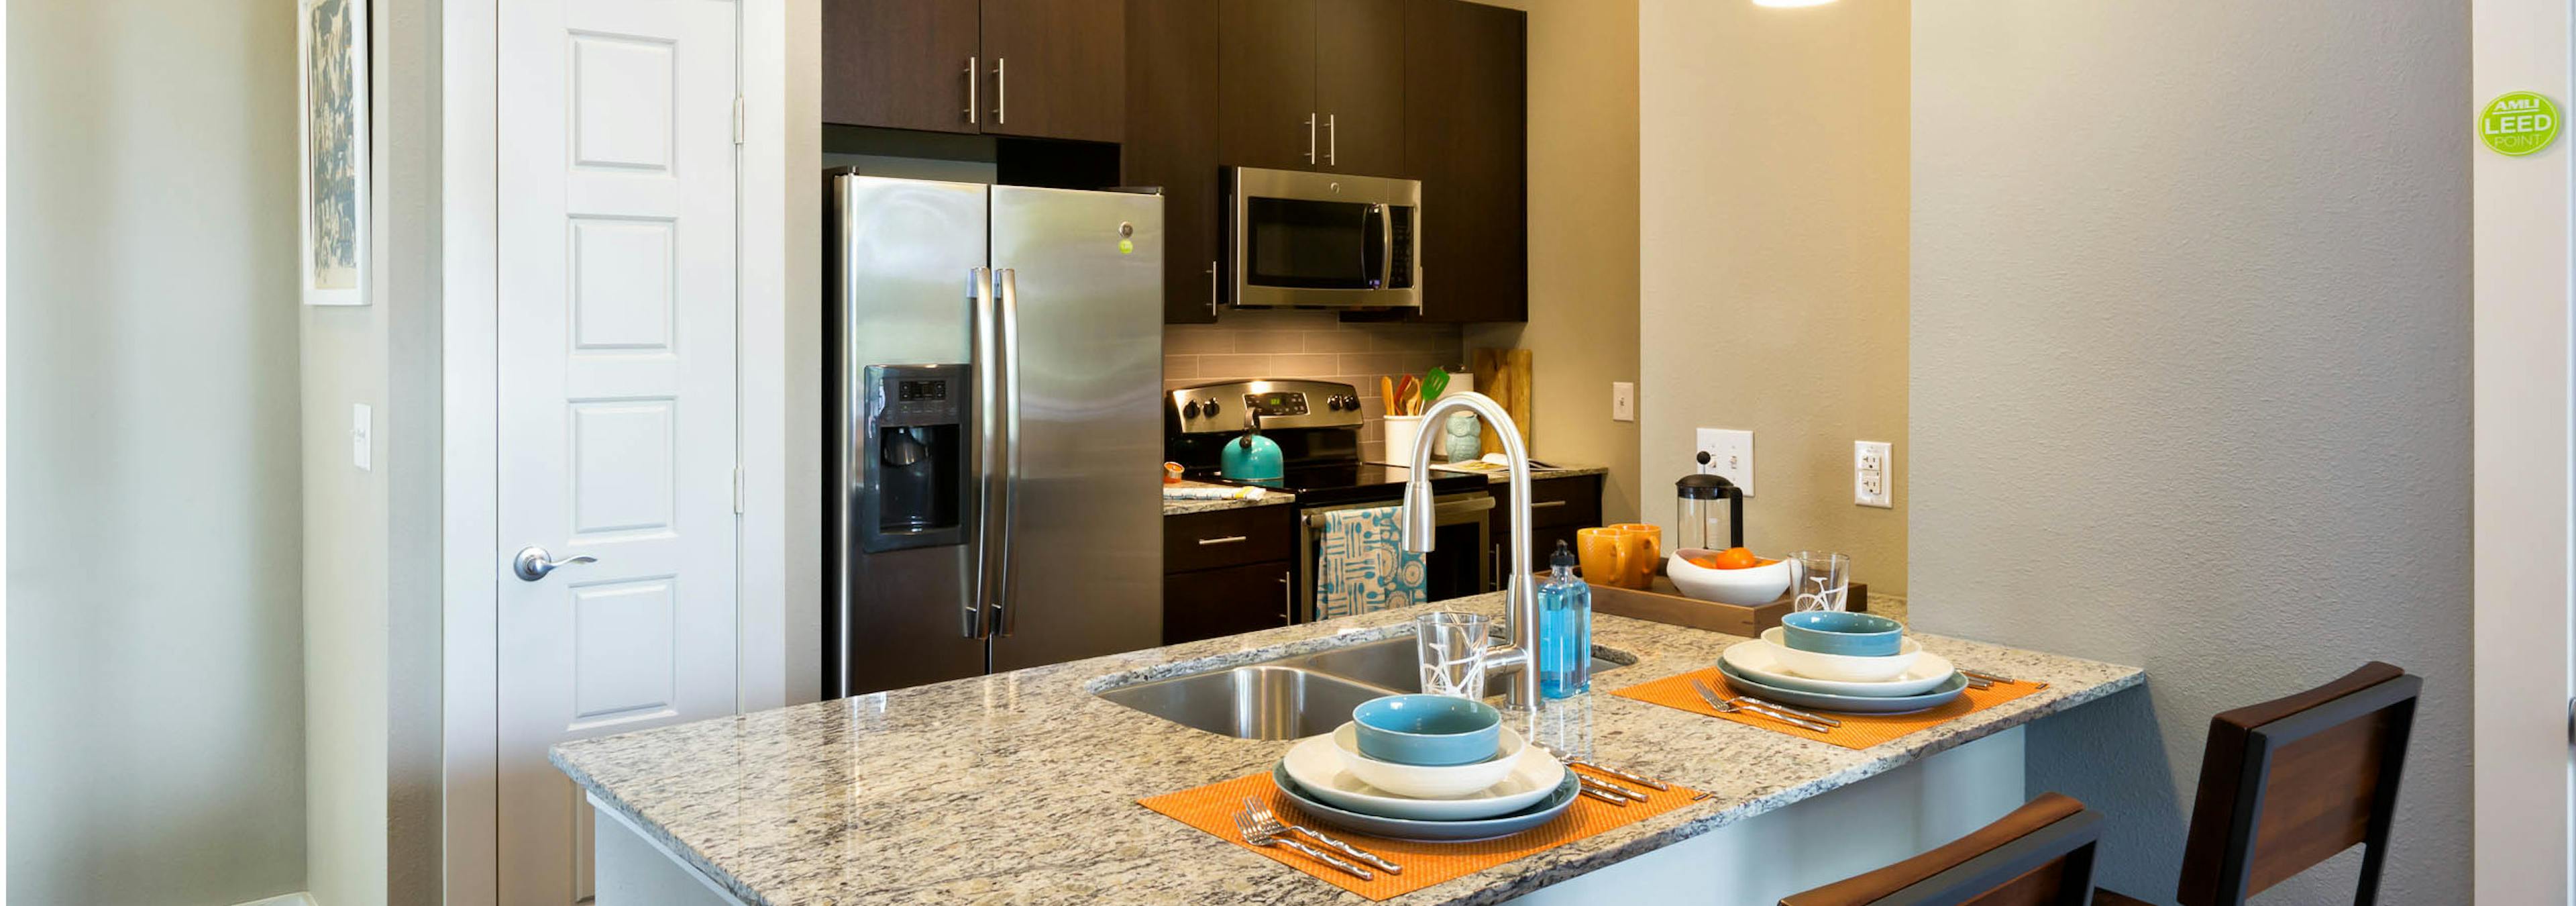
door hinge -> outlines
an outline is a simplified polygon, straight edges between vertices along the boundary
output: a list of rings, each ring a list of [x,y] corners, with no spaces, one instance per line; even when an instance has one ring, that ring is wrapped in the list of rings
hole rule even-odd
[[[745,472],[741,466],[737,465],[733,472],[733,495],[732,508],[734,513],[738,515],[745,513]]]
[[[737,146],[744,144],[746,131],[745,120],[745,100],[743,96],[737,95],[733,103],[733,141]]]

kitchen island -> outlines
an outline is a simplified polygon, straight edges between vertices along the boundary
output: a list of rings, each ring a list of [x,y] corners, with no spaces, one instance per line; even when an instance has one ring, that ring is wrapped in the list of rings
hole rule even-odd
[[[1005,903],[1359,903],[1368,901],[1141,807],[1135,800],[1268,769],[1289,743],[1229,738],[1184,726],[1098,697],[1101,689],[1354,645],[1408,632],[1412,613],[1436,608],[1500,613],[1501,595],[1488,595],[567,744],[551,755],[598,808],[598,903],[750,904]],[[1609,690],[1706,666],[1738,637],[1601,615],[1594,642],[1618,667],[1596,677],[1593,694],[1575,699],[1598,759],[1711,793],[1706,801],[1386,901],[1405,905],[1687,899],[1693,902],[1755,903],[1928,848],[1998,816],[2023,799],[2020,725],[2143,683],[2138,669],[1926,635],[1923,644],[1964,666],[2052,684],[2047,689],[1869,749],[1854,750],[1605,694]]]

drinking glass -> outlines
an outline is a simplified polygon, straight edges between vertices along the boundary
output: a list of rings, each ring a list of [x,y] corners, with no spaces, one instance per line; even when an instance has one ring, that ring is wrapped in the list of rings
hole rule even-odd
[[[1794,612],[1822,610],[1845,611],[1849,577],[1850,558],[1840,553],[1801,551],[1789,555],[1796,570],[1793,607]]]
[[[1430,612],[1415,618],[1422,693],[1481,700],[1486,684],[1485,654],[1490,644],[1491,618],[1481,614],[1458,612]]]

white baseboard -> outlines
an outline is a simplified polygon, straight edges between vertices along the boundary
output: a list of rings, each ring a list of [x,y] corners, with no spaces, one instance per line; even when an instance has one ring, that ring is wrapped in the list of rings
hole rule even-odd
[[[308,893],[298,892],[286,894],[240,904],[236,906],[318,906]]]

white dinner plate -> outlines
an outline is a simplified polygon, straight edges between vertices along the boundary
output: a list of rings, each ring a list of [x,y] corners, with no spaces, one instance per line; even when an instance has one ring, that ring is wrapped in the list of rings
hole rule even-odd
[[[1756,639],[1731,646],[1720,655],[1725,663],[1748,676],[1773,686],[1824,694],[1866,697],[1897,697],[1917,695],[1930,691],[1949,679],[1955,671],[1953,663],[1938,655],[1927,651],[1921,653],[1905,672],[1890,680],[1877,682],[1861,682],[1815,678],[1796,673],[1787,668],[1777,648],[1769,641]]]
[[[1545,798],[1563,779],[1564,767],[1538,746],[1523,746],[1510,774],[1490,788],[1456,799],[1417,799],[1404,797],[1370,786],[1348,772],[1331,734],[1320,734],[1297,742],[1283,759],[1282,768],[1308,793],[1328,804],[1351,811],[1384,817],[1420,820],[1474,820],[1502,815],[1524,809]]]

